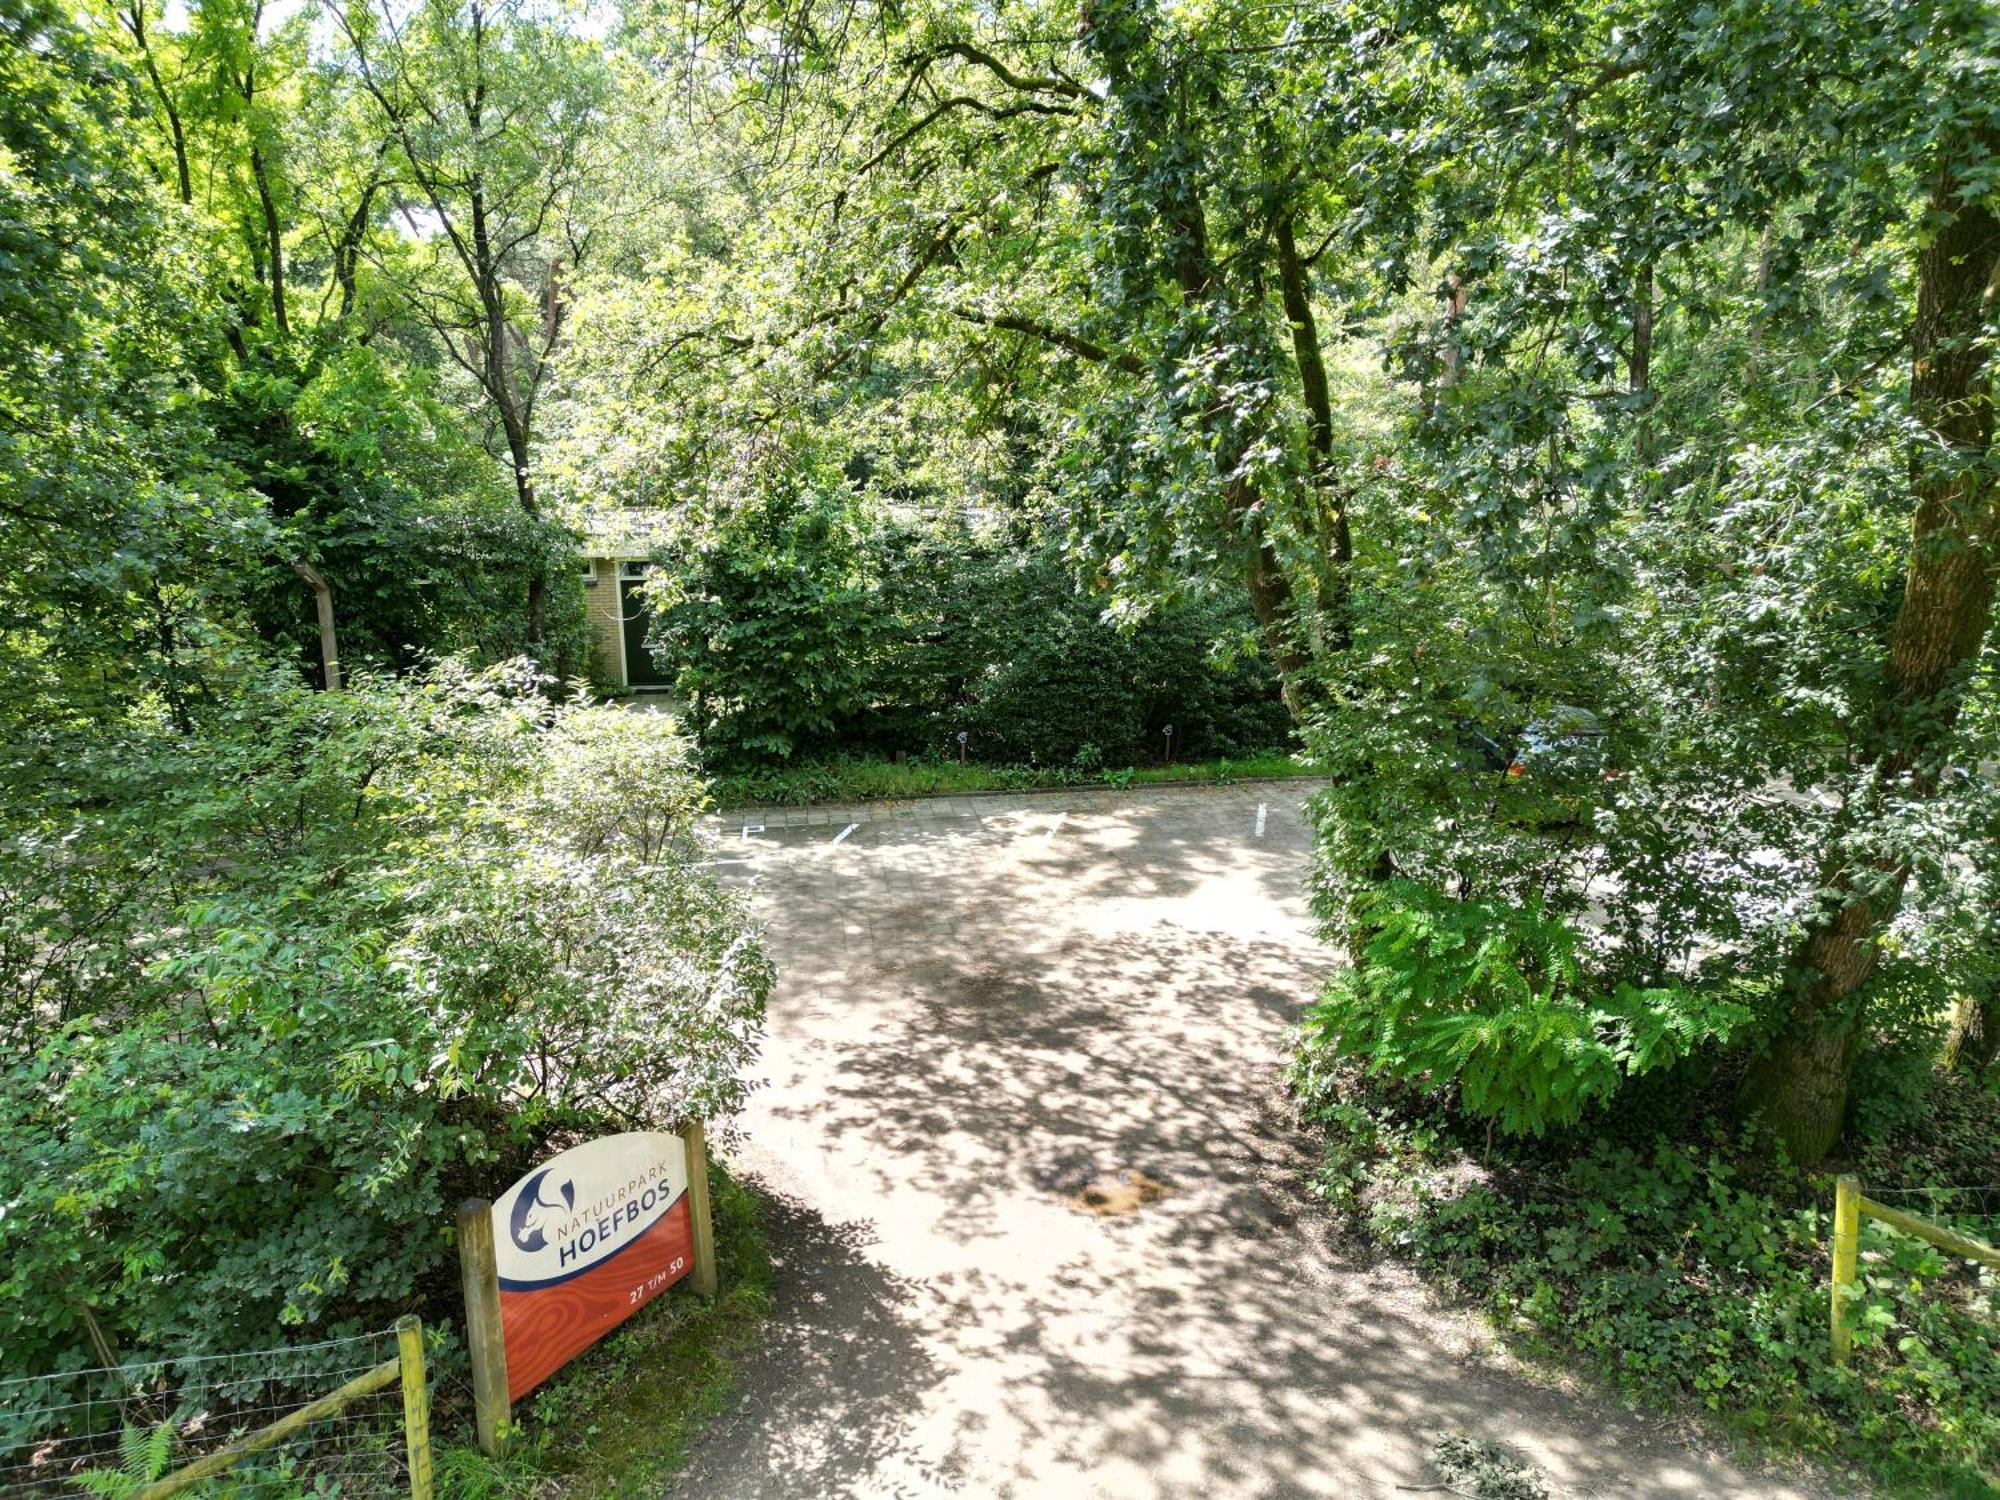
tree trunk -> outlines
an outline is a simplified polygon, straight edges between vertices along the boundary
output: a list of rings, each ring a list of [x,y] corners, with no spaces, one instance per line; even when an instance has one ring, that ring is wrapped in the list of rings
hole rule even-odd
[[[1295,722],[1304,722],[1318,701],[1311,654],[1302,636],[1295,594],[1268,539],[1264,536],[1255,491],[1244,481],[1232,484],[1230,508],[1251,533],[1251,554],[1245,578],[1252,610],[1279,673],[1283,700]]]
[[[1295,594],[1269,536],[1263,500],[1254,483],[1237,472],[1256,434],[1222,402],[1207,403],[1195,419],[1212,444],[1212,467],[1223,488],[1224,510],[1234,534],[1224,539],[1242,552],[1249,601],[1282,680],[1285,703],[1296,721],[1306,718],[1319,692]],[[1166,241],[1159,255],[1186,309],[1227,314],[1224,275],[1212,257],[1204,204],[1191,172],[1167,173],[1158,211]],[[1092,29],[1088,33],[1105,67],[1111,93],[1128,109],[1135,124],[1169,155],[1199,161],[1204,143],[1188,136],[1186,121],[1173,107],[1174,88],[1159,90],[1157,78],[1135,79],[1133,64],[1154,42],[1146,30]],[[1261,306],[1262,293],[1253,289],[1249,302]]]
[[[1759,1113],[1778,1135],[1795,1162],[1811,1165],[1822,1161],[1838,1140],[1843,1125],[1853,1060],[1854,1027],[1847,1026],[1821,1031],[1789,1030],[1778,1037],[1746,1078],[1741,1104]]]
[[[1634,442],[1635,454],[1643,464],[1651,460],[1652,439],[1650,415],[1651,401],[1651,359],[1653,340],[1655,275],[1653,265],[1649,262],[1637,273],[1628,364],[1628,385],[1638,417]]]
[[[1994,590],[1993,549],[2000,544],[2000,505],[1985,466],[1994,431],[1987,349],[1981,333],[2000,253],[2000,221],[1976,199],[1963,204],[1957,175],[1942,169],[1932,191],[1931,215],[1945,223],[1919,257],[1917,312],[1912,335],[1911,406],[1930,438],[1911,457],[1917,501],[1904,596],[1892,629],[1880,702],[1862,748],[1863,764],[1876,772],[1872,792],[1849,814],[1851,827],[1882,819],[1892,798],[1927,798],[1936,790],[1936,755],[1948,745],[1962,699],[1964,670],[1977,658],[1989,626]],[[1793,960],[1795,998],[1780,1033],[1745,1076],[1739,1101],[1763,1114],[1800,1165],[1815,1165],[1838,1139],[1844,1118],[1850,1073],[1865,1013],[1861,991],[1878,964],[1880,934],[1899,908],[1910,871],[1907,860],[1890,857],[1858,864],[1835,852],[1823,864],[1826,907],[1810,925]],[[2000,151],[2000,132],[1989,131],[1944,152],[1945,163],[1989,160]]]
[[[1946,1052],[1947,1063],[1952,1069],[1982,1077],[1991,1074],[2000,1062],[2000,988],[1990,983],[1983,994],[1966,997],[1962,1002]]]
[[[176,105],[157,66],[148,38],[143,0],[134,1],[121,15],[139,50],[144,70],[168,124],[171,147],[174,159],[179,202],[190,205],[193,200],[190,169],[183,125]]]
[[[282,227],[269,183],[267,169],[261,149],[253,145],[250,152],[250,163],[259,201],[269,260],[273,320],[280,334],[289,334],[289,325],[286,302],[285,272]]]
[[[1329,385],[1311,304],[1307,268],[1297,250],[1292,219],[1288,214],[1275,225],[1281,292],[1308,417],[1313,466],[1313,490],[1318,507],[1313,529],[1320,540],[1319,568],[1322,612],[1326,621],[1326,647],[1333,652],[1346,651],[1352,643],[1351,590],[1352,535],[1344,498],[1334,486],[1333,431]]]

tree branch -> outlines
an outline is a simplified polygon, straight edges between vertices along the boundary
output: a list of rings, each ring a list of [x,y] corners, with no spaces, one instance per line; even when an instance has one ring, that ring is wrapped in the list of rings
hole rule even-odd
[[[1081,100],[1092,97],[1088,91],[1073,81],[1059,76],[1026,76],[1017,74],[989,53],[964,41],[943,44],[910,60],[918,72],[942,57],[954,56],[984,68],[1006,86],[1018,92],[1049,93],[1066,98]]]
[[[967,108],[995,120],[1004,120],[1026,114],[1073,117],[1077,111],[1032,100],[1002,107],[993,105],[971,96],[960,95],[947,98],[881,148],[855,171],[857,176],[867,173],[953,109]]]
[[[1142,359],[1126,351],[1107,348],[1077,334],[1023,317],[1005,314],[989,315],[970,308],[953,307],[947,310],[958,319],[1000,330],[1027,335],[1088,361],[1106,364],[1130,374],[1144,375],[1148,367]]]

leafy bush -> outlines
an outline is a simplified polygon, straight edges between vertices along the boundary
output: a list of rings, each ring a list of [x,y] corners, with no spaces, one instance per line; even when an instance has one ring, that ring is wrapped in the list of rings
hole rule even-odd
[[[1639,1145],[1571,1138],[1552,1144],[1501,1141],[1487,1148],[1450,1111],[1321,1062],[1294,1069],[1304,1114],[1327,1135],[1320,1190],[1357,1217],[1369,1234],[1451,1287],[1478,1299],[1503,1330],[1567,1356],[1582,1354],[1634,1394],[1661,1400],[1694,1399],[1752,1435],[1852,1457],[1914,1493],[1989,1496],[2000,1473],[2000,1349],[1993,1340],[1996,1279],[1870,1220],[1863,1228],[1863,1283],[1852,1366],[1831,1364],[1827,1330],[1831,1181],[1786,1167],[1768,1139],[1710,1127],[1681,1140],[1659,1134]],[[1921,1127],[1865,1168],[1886,1193],[1928,1171],[1958,1175],[1987,1169],[2000,1151],[2000,1109],[1984,1108],[1950,1160],[1923,1154]],[[1940,1093],[1974,1095],[1964,1083],[1939,1079]]]
[[[262,1347],[292,1331],[327,1336],[377,1327],[429,1298],[450,1318],[448,1206],[470,1189],[494,1190],[542,1152],[591,1134],[727,1111],[739,1102],[771,974],[736,900],[699,873],[694,820],[703,798],[684,744],[656,717],[548,703],[525,667],[472,675],[448,665],[426,678],[321,695],[255,672],[185,736],[137,709],[114,736],[46,732],[6,767],[8,822],[0,859],[0,1023],[8,1043],[0,1096],[11,1125],[1,1145],[0,1377],[90,1365],[90,1320],[123,1352],[153,1355]]]
[[[1053,555],[959,527],[858,520],[855,508],[777,495],[743,505],[686,557],[663,560],[654,651],[671,664],[705,752],[732,770],[843,748],[955,754],[960,731],[973,758],[987,764],[1069,768],[1087,751],[1101,764],[1160,760],[1172,724],[1176,756],[1237,756],[1284,743],[1290,728],[1271,668],[1241,647],[1252,631],[1241,606],[1209,598],[1163,608],[1128,630],[1104,620],[1103,604],[1081,591]]]
[[[781,489],[761,495],[726,515],[713,533],[682,560],[656,574],[654,627],[646,645],[658,661],[669,664],[703,749],[719,761],[786,760],[803,750],[828,745],[867,703],[869,658],[879,624],[871,613],[854,524],[832,496]]]
[[[1676,1063],[1705,1043],[1723,1040],[1750,1017],[1747,1007],[1677,985],[1643,989],[1622,982],[1596,994],[1584,969],[1576,930],[1532,898],[1520,908],[1492,900],[1453,900],[1412,881],[1392,881],[1360,909],[1370,933],[1358,966],[1337,974],[1304,1020],[1304,1050],[1358,1060],[1372,1073],[1433,1089],[1454,1085],[1462,1108],[1510,1133],[1540,1133],[1552,1126],[1575,1124],[1589,1102],[1608,1098],[1624,1079]]]

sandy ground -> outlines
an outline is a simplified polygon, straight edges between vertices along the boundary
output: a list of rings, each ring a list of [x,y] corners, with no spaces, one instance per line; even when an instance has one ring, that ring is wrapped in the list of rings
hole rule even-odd
[[[755,1097],[725,1155],[774,1197],[780,1302],[737,1404],[706,1435],[674,1491],[689,1496],[1399,1497],[1434,1481],[1424,1457],[1437,1432],[1454,1429],[1498,1440],[1542,1468],[1559,1497],[1802,1496],[1826,1493],[1808,1479],[1747,1473],[1700,1444],[1696,1432],[1518,1372],[1471,1319],[1433,1305],[1404,1271],[1338,1239],[1299,1187],[1306,1149],[1284,1122],[1277,1083],[1287,1028],[1331,960],[1313,940],[1303,895],[1309,844],[1297,783],[1120,794],[1098,791],[733,816],[722,826],[722,873],[753,884],[782,973]]]

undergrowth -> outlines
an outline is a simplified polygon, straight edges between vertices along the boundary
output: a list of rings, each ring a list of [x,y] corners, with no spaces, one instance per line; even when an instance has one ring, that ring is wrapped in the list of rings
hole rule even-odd
[[[1491,1140],[1451,1104],[1305,1056],[1292,1071],[1303,1114],[1326,1138],[1317,1189],[1359,1227],[1453,1293],[1473,1299],[1522,1352],[1593,1365],[1631,1396],[1659,1404],[1697,1403],[1764,1449],[1798,1449],[1861,1466],[1895,1494],[2000,1496],[2000,1277],[1873,1221],[1864,1221],[1853,1363],[1834,1366],[1827,1342],[1832,1169],[1861,1171],[1869,1193],[1920,1200],[1907,1205],[1992,1243],[2000,1201],[1939,1189],[1992,1182],[2000,1155],[2000,1100],[1959,1078],[1938,1074],[1927,1118],[1953,1122],[1945,1136],[1918,1125],[1819,1175],[1794,1170],[1767,1138],[1711,1123],[1668,1131],[1615,1130],[1601,1118],[1556,1138]],[[1678,1118],[1700,1118],[1700,1082],[1683,1081]]]

